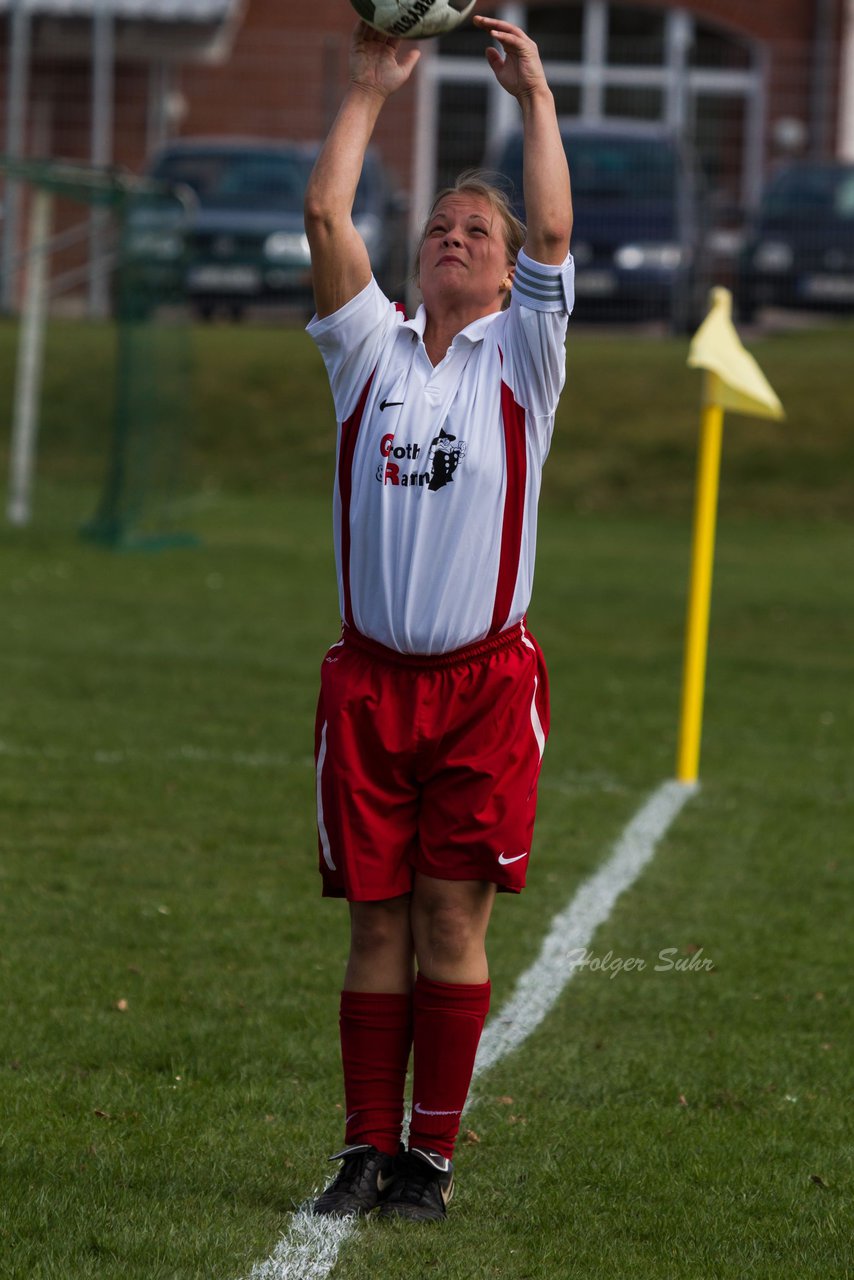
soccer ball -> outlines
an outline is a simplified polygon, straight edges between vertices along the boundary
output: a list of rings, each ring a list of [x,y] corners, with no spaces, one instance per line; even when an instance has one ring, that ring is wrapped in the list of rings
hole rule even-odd
[[[419,39],[446,34],[461,24],[475,8],[476,0],[351,0],[352,5],[366,23],[385,34],[412,39]]]

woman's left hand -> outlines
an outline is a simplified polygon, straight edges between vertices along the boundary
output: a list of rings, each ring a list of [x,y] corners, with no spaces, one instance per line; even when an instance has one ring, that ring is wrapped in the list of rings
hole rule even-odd
[[[499,41],[502,52],[490,45],[486,50],[486,57],[500,85],[515,98],[520,99],[548,87],[537,45],[522,29],[512,24],[476,14],[474,21],[480,28]]]

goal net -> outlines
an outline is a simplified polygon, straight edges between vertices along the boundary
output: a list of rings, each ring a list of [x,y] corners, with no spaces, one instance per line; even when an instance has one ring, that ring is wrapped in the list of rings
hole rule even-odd
[[[28,244],[23,259],[24,279],[10,455],[8,517],[13,525],[29,523],[40,410],[43,358],[49,303],[57,278],[50,282],[48,264],[52,253],[69,249],[69,234],[51,232],[54,197],[91,209],[99,241],[98,258],[65,273],[66,282],[75,286],[94,271],[101,273],[110,314],[112,378],[102,381],[110,433],[97,444],[102,468],[101,493],[94,512],[80,530],[84,537],[115,548],[152,547],[194,540],[178,528],[178,501],[183,490],[190,401],[191,358],[186,308],[182,304],[186,222],[192,199],[190,192],[118,171],[62,160],[15,160],[0,156],[0,174],[32,189]]]

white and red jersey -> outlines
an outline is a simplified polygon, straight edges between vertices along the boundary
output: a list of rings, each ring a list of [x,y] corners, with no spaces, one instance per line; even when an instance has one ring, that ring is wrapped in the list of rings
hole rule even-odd
[[[542,265],[519,253],[510,308],[477,320],[458,333],[443,360],[434,368],[422,343],[426,317],[423,305],[409,322],[373,281],[336,313],[308,324],[327,367],[339,426],[334,501],[334,535],[341,613],[344,623],[383,645],[403,653],[435,655],[473,644],[523,620],[532,592],[541,471],[550,446],[556,406],[565,380],[565,334],[573,299],[573,264],[570,256],[562,266]]]

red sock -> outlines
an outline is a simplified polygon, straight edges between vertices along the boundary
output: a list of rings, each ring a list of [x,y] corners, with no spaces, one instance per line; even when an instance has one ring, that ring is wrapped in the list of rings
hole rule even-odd
[[[439,983],[418,974],[414,991],[414,1072],[413,1105],[410,1127],[409,1147],[424,1146],[451,1159],[471,1078],[477,1048],[489,1006],[490,982],[474,985]]]
[[[340,1003],[340,1033],[346,1104],[345,1138],[347,1145],[367,1142],[389,1155],[398,1154],[403,1118],[405,1079],[412,1041],[412,1001],[410,995],[365,993],[343,990]]]

